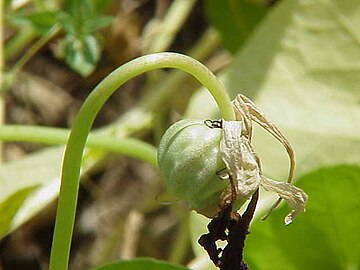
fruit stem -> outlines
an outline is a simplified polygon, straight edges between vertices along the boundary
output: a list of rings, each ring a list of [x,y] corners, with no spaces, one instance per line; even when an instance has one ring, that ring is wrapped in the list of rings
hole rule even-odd
[[[92,92],[84,102],[76,118],[67,143],[63,159],[60,191],[59,195],[51,255],[49,269],[52,270],[66,270],[68,267],[71,241],[75,218],[76,205],[78,194],[79,180],[82,157],[86,141],[93,122],[100,109],[113,92],[126,82],[138,75],[151,70],[162,68],[174,68],[182,70],[190,74],[194,77],[209,90],[217,103],[223,118],[227,120],[235,120],[234,112],[232,108],[231,101],[223,85],[209,69],[195,59],[181,54],[180,53],[159,53],[147,55],[137,58],[121,66],[108,75]]]

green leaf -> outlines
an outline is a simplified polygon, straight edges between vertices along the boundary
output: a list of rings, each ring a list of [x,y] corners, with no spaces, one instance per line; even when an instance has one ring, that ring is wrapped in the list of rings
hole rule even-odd
[[[360,9],[357,0],[338,1],[292,0],[280,2],[270,11],[248,41],[236,55],[232,65],[220,76],[233,98],[239,92],[251,97],[258,106],[279,128],[289,139],[295,150],[297,163],[297,176],[323,166],[344,163],[355,164],[360,162],[360,109],[359,105],[360,95],[358,88],[360,81],[359,71],[360,63]],[[263,170],[266,175],[279,180],[286,179],[288,162],[284,149],[268,134],[255,129],[254,146],[263,164]],[[194,96],[188,108],[187,116],[204,118],[217,117],[217,110],[211,97],[203,90]]]
[[[92,17],[96,11],[94,8],[93,1],[81,0],[66,0],[64,3],[64,9],[71,17],[76,18],[84,17],[85,15],[90,16]]]
[[[55,25],[57,21],[56,18],[57,12],[53,11],[48,11],[30,12],[22,10],[18,11],[9,13],[6,18],[11,24],[16,25],[19,27],[23,27],[27,25],[31,25],[32,28],[36,31],[41,34],[45,34],[46,33]]]
[[[72,26],[75,30],[75,32],[67,32],[78,36],[85,35],[89,35],[95,33],[99,29],[109,25],[113,17],[109,16],[101,15],[101,13],[109,2],[108,0],[104,1],[104,0],[89,1],[85,0],[66,0],[64,11],[62,16],[65,20],[64,19],[65,24],[72,24]],[[66,26],[65,29],[69,29]]]
[[[65,62],[74,70],[79,73],[83,76],[87,76],[93,72],[99,59],[100,55],[100,47],[97,40],[94,36],[86,36],[80,39],[72,35],[68,35],[64,41],[63,46],[64,46]]]
[[[146,258],[138,258],[140,259],[136,259],[127,261],[122,261],[116,262],[100,267],[93,269],[96,270],[144,270],[142,269],[151,270],[187,270],[188,268],[181,266],[157,260]]]
[[[95,1],[79,1],[67,0],[64,5],[65,5],[64,12],[59,12],[57,17],[66,34],[65,38],[61,41],[60,45],[59,56],[63,56],[65,58],[65,62],[75,71],[85,77],[93,72],[100,57],[101,48],[97,39],[96,36],[97,31],[109,25],[114,18],[110,16],[100,15],[100,13],[108,2],[99,0]]]
[[[205,12],[210,22],[220,33],[224,45],[230,52],[235,53],[240,46],[241,46],[263,16],[265,15],[266,11],[265,5],[245,0],[207,0],[205,3]]]
[[[60,23],[62,27],[66,34],[71,36],[71,35],[75,36],[77,35],[79,30],[77,29],[76,24],[73,17],[68,13],[64,12],[59,12],[57,15],[57,19]]]
[[[56,23],[57,22],[56,17],[57,12],[53,11],[43,11],[45,12],[41,12],[31,13],[25,14],[23,18],[29,21],[36,31],[37,31],[41,34],[44,34],[48,32]]]
[[[360,269],[360,231],[358,227],[360,220],[360,168],[355,166],[336,166],[318,170],[310,173],[301,178],[297,184],[307,192],[309,196],[306,212],[298,216],[291,226],[284,226],[282,219],[290,211],[285,204],[271,215],[268,220],[264,222],[257,220],[253,222],[245,247],[245,259],[252,269],[278,270],[283,269],[314,269],[319,270],[326,269]]]
[[[99,14],[105,10],[105,9],[108,5],[110,1],[111,0],[93,0],[93,3],[92,1],[94,8],[94,10],[96,10],[98,14]]]
[[[85,26],[84,27],[87,34],[91,34],[94,33],[99,30],[110,25],[112,22],[114,18],[115,17],[109,16],[98,16],[90,20],[86,20],[85,22]]]
[[[86,0],[66,0],[64,4],[64,10],[68,13],[73,17],[93,17],[98,15],[102,13],[110,1],[108,0],[90,0],[92,1]]]
[[[20,189],[5,200],[0,203],[0,236],[6,235],[11,229],[11,224],[20,207],[28,196],[37,186],[35,185],[36,186],[31,186],[26,188]]]
[[[59,175],[63,151],[63,147],[55,147],[33,154],[28,155],[27,157],[21,160],[9,163],[2,164],[0,167],[0,221],[0,238],[4,237],[8,233],[9,233],[38,213],[58,196]]]
[[[62,26],[67,35],[74,36],[81,38],[85,36],[95,34],[99,30],[105,27],[110,25],[114,18],[113,16],[100,15],[92,16],[88,15],[83,17],[78,18],[74,17],[70,14],[65,12],[59,12],[56,17]]]

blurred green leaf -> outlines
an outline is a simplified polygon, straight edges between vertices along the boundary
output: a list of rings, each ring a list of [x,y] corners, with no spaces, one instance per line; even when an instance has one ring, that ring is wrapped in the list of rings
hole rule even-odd
[[[93,72],[100,57],[101,48],[96,36],[97,31],[109,25],[113,18],[110,16],[99,15],[107,2],[108,1],[74,1],[70,0],[65,2],[65,12],[59,13],[58,17],[59,21],[65,32],[66,36],[61,40],[60,53],[57,54],[64,57],[66,63],[74,70],[83,76],[87,76]]]
[[[29,21],[35,30],[41,34],[45,34],[46,33],[57,23],[56,16],[57,12],[53,11],[45,11],[43,12],[31,13],[25,14],[23,18]]]
[[[81,18],[77,18],[68,13],[64,12],[58,12],[57,17],[65,32],[69,35],[73,35],[79,38],[96,33],[99,30],[111,24],[113,17],[111,16],[100,15],[94,16],[88,15]]]
[[[89,35],[95,33],[99,29],[103,28],[111,23],[112,17],[110,16],[101,15],[101,13],[104,9],[106,5],[110,1],[101,1],[75,0],[69,0],[65,2],[65,6],[63,14],[62,14],[65,31],[72,34],[79,36]],[[71,31],[67,31],[70,29],[69,24],[71,24]]]
[[[220,33],[224,45],[230,52],[235,53],[243,43],[267,11],[265,5],[258,2],[254,2],[247,0],[207,0],[204,5],[206,14],[210,22]]]
[[[91,20],[87,20],[85,26],[85,28],[89,34],[94,33],[99,30],[110,25],[114,18],[115,17],[110,16],[106,16],[104,15],[102,16],[98,16],[94,18]]]
[[[325,165],[332,165],[340,163],[360,163],[360,91],[358,90],[360,83],[359,69],[360,65],[360,19],[360,6],[357,0],[338,1],[317,1],[313,0],[303,1],[284,0],[274,7],[267,15],[251,37],[236,55],[232,64],[220,77],[233,98],[239,92],[252,98],[258,106],[286,135],[295,149],[297,164],[297,176]],[[264,173],[275,179],[286,179],[288,162],[284,149],[268,134],[263,131],[255,130],[254,146],[262,161]],[[202,90],[194,95],[188,109],[187,116],[203,118],[218,117],[213,100],[206,91]]]
[[[93,0],[87,1],[89,0],[66,0],[64,3],[64,9],[71,17],[75,18],[79,18],[83,17],[87,14],[90,17],[92,17],[96,11],[93,4]]]
[[[76,28],[76,24],[73,17],[68,13],[64,12],[60,12],[57,14],[57,18],[62,27],[62,28],[67,35],[73,35],[75,36],[79,30]]]
[[[110,1],[108,0],[66,0],[64,3],[64,10],[68,13],[73,17],[87,17],[85,16],[92,17],[98,15],[103,12],[106,7]]]
[[[37,186],[35,185],[36,186],[25,187],[27,188],[20,189],[0,203],[0,236],[2,236],[8,233],[11,229],[11,224],[20,207],[28,196]]]
[[[7,22],[18,27],[23,27],[29,25],[36,31],[40,34],[45,34],[54,26],[57,21],[56,16],[57,18],[57,11],[41,11],[31,12],[24,10],[19,10],[21,11],[9,12],[6,17]]]
[[[63,151],[63,147],[54,147],[37,153],[28,155],[27,157],[21,160],[9,163],[2,164],[0,167],[0,211],[1,215],[0,228],[0,238],[12,231],[38,213],[58,196],[59,175]],[[26,203],[23,202],[26,198]]]
[[[94,8],[99,14],[103,12],[106,8],[110,2],[110,0],[93,0],[93,4]],[[78,0],[74,0],[76,1]]]
[[[83,76],[87,76],[93,72],[100,57],[100,47],[97,40],[94,36],[89,35],[79,39],[75,36],[69,35],[64,39],[62,44],[65,56],[65,61],[71,68],[79,73]]]
[[[263,222],[257,219],[251,226],[251,232],[247,239],[245,249],[245,259],[252,269],[280,270],[285,269],[289,270],[302,269],[316,270],[341,269],[360,269],[360,232],[359,228],[360,218],[360,168],[355,166],[336,166],[318,170],[310,173],[301,178],[297,184],[307,192],[309,196],[306,212],[298,216],[291,226],[284,226],[283,218],[290,210],[285,204],[271,215],[267,221]]]
[[[188,268],[170,263],[152,259],[146,258],[138,258],[140,259],[136,259],[127,261],[122,261],[116,262],[100,267],[93,269],[96,270],[145,270],[143,269],[150,270],[187,270]]]

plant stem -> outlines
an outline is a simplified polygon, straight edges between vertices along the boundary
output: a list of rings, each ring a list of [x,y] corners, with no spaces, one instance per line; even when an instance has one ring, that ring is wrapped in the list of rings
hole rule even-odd
[[[152,70],[162,68],[176,68],[189,73],[207,87],[213,96],[218,105],[223,117],[228,120],[235,119],[230,99],[222,84],[218,81],[214,74],[199,62],[187,56],[175,53],[159,53],[140,57],[129,62],[120,67],[107,76],[93,91],[85,101],[81,108],[76,118],[67,143],[63,159],[60,191],[51,253],[49,270],[62,270],[67,269],[72,235],[75,217],[76,205],[78,195],[79,179],[80,170],[83,152],[88,134],[89,133],[93,122],[97,114],[105,102],[117,88],[129,80],[142,73]]]
[[[168,256],[168,261],[174,263],[182,263],[186,254],[187,250],[188,251],[187,247],[190,246],[190,242],[189,233],[190,229],[189,224],[189,216],[190,212],[189,211],[184,209],[185,208],[175,208],[174,206],[176,212],[177,209],[177,216],[179,221],[178,230],[176,237],[172,243],[171,251],[169,257]]]
[[[156,33],[156,37],[150,45],[150,47],[148,50],[149,53],[153,53],[162,51],[166,50],[170,46],[174,39],[176,34],[183,24],[190,13],[192,8],[196,1],[194,0],[177,0],[173,1],[164,18],[161,22],[158,30]]]
[[[58,34],[61,29],[59,25],[55,24],[51,29],[37,40],[26,52],[16,63],[12,68],[7,74],[7,78],[5,84],[1,89],[0,93],[4,92],[10,88],[12,86],[14,78],[17,74],[34,55],[50,40],[56,35]]]
[[[5,3],[1,0],[0,5],[0,38],[1,36],[0,44],[0,90],[2,89],[4,80],[3,79],[5,62],[4,55],[4,46],[3,41],[4,33],[4,27],[3,23],[4,19],[4,7]],[[0,97],[0,124],[4,123],[5,121],[5,106],[4,97],[2,94]],[[4,144],[0,143],[0,163],[2,163],[3,159],[3,145]]]
[[[141,160],[142,160],[156,167],[156,147],[138,139],[130,138],[114,138],[113,136],[90,133],[86,145],[87,147],[98,148],[112,152],[121,154]],[[0,141],[25,142],[39,143],[51,145],[65,144],[71,131],[67,129],[24,125],[6,125],[4,126],[0,126]]]
[[[139,103],[139,107],[152,111],[156,110],[164,104],[170,98],[174,95],[175,90],[179,88],[179,86],[184,84],[187,77],[187,74],[178,70],[175,70],[170,73],[167,76],[159,85],[159,83],[154,86],[152,86],[148,93]],[[203,35],[196,44],[188,53],[191,57],[198,59],[204,59],[213,52],[218,45],[219,45],[220,39],[216,31],[210,28],[203,34]],[[156,86],[156,92],[154,91]]]
[[[107,128],[105,128],[101,131],[105,134],[109,134],[109,128],[111,129],[115,136],[127,136],[133,132],[149,128],[149,124],[153,118],[153,114],[166,103],[168,99],[172,97],[179,88],[179,85],[183,85],[187,83],[188,78],[187,74],[178,70],[173,70],[164,76],[162,80],[154,86],[149,89],[138,103],[137,105],[133,107],[121,116],[120,118]],[[217,47],[219,45],[220,39],[216,31],[210,28],[202,35],[202,36],[196,44],[187,54],[196,59],[206,59]],[[134,128],[134,118],[138,119]]]
[[[17,34],[8,41],[7,40],[6,45],[4,49],[4,56],[5,60],[9,60],[18,54],[22,50],[23,50],[25,46],[28,46],[31,41],[38,36],[38,35],[32,27],[28,26],[24,26],[19,29],[19,30]]]
[[[34,55],[51,39],[57,34],[59,33],[60,29],[59,25],[55,24],[49,31],[42,36],[32,45],[15,65],[10,72],[14,73],[14,74],[18,73],[31,58]]]

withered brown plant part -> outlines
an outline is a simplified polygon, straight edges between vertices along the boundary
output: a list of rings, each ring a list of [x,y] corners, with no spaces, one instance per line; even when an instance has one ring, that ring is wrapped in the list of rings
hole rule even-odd
[[[229,205],[221,211],[217,217],[213,218],[207,226],[209,233],[202,235],[198,241],[198,242],[207,252],[210,258],[217,267],[222,270],[248,270],[249,268],[243,260],[243,252],[246,237],[249,233],[249,226],[255,211],[258,198],[258,190],[253,194],[252,198],[245,211],[242,216],[236,212],[232,212],[232,204]],[[217,240],[227,241],[227,244],[224,249],[218,248],[216,244]]]

